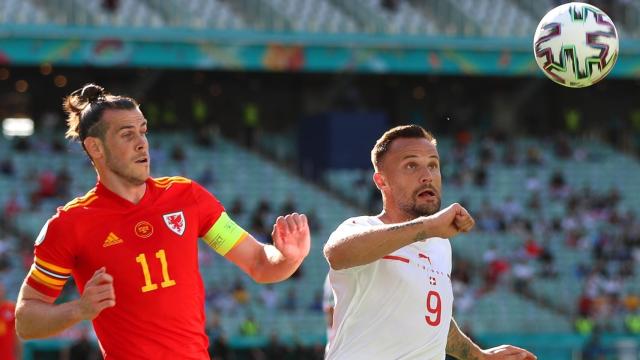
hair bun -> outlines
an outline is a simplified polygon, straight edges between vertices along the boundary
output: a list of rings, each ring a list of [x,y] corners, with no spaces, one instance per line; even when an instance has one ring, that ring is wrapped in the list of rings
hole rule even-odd
[[[98,85],[94,84],[86,84],[81,90],[79,97],[81,100],[89,103],[93,102],[104,96],[104,88]]]

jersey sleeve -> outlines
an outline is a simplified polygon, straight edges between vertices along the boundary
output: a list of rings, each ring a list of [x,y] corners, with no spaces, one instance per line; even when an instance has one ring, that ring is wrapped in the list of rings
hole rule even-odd
[[[34,261],[31,267],[27,278],[27,282],[31,287],[48,296],[56,298],[71,275],[74,266],[73,239],[73,232],[70,227],[65,225],[60,213],[47,221],[41,230],[36,240],[34,250]]]
[[[366,223],[363,217],[356,217],[345,220],[342,224],[341,223],[338,227],[330,236],[328,242],[338,239],[340,239],[362,232],[366,230],[371,229],[371,225]],[[357,272],[370,264],[366,264],[339,270],[330,270],[337,273],[344,273]]]
[[[212,194],[203,187],[195,182],[192,182],[193,190],[197,205],[198,211],[198,236],[202,238],[210,247],[223,256],[227,254],[231,249],[249,234],[238,225],[229,217],[220,201]]]

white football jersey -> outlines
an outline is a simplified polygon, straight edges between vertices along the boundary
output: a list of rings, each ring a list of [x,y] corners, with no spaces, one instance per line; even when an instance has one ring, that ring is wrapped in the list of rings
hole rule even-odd
[[[452,313],[453,295],[451,281],[452,257],[449,239],[429,238],[406,246],[372,263],[343,270],[330,270],[329,275],[335,298],[334,322],[333,326],[335,333],[329,344],[326,359],[332,360],[383,359],[445,359],[445,350]],[[364,216],[348,219],[337,228],[329,239],[340,238],[383,224],[377,217]]]

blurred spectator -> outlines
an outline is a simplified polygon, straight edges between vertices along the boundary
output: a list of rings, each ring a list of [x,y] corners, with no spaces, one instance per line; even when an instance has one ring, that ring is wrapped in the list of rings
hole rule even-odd
[[[269,340],[264,350],[267,359],[271,360],[272,359],[280,359],[284,358],[289,351],[286,346],[282,344],[276,332],[272,332],[269,337]]]
[[[21,153],[25,153],[31,150],[32,146],[28,139],[29,138],[22,137],[18,137],[15,141],[13,145],[14,150]]]
[[[266,284],[265,286],[261,287],[260,292],[260,297],[265,308],[273,310],[278,308],[279,298],[279,294],[274,288],[272,284]]]
[[[572,155],[572,151],[570,143],[568,137],[561,135],[559,135],[554,138],[553,148],[555,156],[559,159],[570,159]]]
[[[244,336],[256,336],[259,334],[260,330],[259,324],[251,313],[249,313],[245,319],[240,325],[240,334]]]
[[[631,313],[635,312],[640,309],[640,298],[638,295],[634,294],[629,294],[624,297],[623,303],[627,311]]]
[[[516,201],[512,195],[507,196],[500,209],[504,219],[507,222],[511,222],[516,218],[522,216],[523,210],[521,204],[517,200]]]
[[[578,313],[581,317],[585,318],[589,318],[591,316],[593,309],[593,299],[585,292],[583,292],[579,298],[578,301]]]
[[[484,199],[482,203],[479,211],[475,215],[478,228],[481,231],[496,232],[503,228],[502,218],[496,211],[492,206],[488,199]]]
[[[212,360],[223,360],[230,359],[230,350],[226,336],[220,322],[219,312],[211,311],[207,317],[207,323],[205,332],[209,339],[209,354]]]
[[[252,102],[247,102],[249,103],[244,104],[243,110],[244,144],[248,149],[253,149],[256,144],[257,146],[260,127],[260,110],[257,104]]]
[[[475,169],[473,178],[473,182],[475,186],[480,187],[485,187],[487,183],[487,174],[484,166],[480,165]]]
[[[399,2],[402,0],[381,0],[380,3],[381,7],[388,11],[392,12],[396,12],[399,6]]]
[[[215,180],[215,179],[212,168],[211,167],[208,167],[204,168],[197,181],[202,185],[206,187],[210,186],[210,185],[214,184]]]
[[[309,226],[311,233],[312,233],[316,232],[320,230],[322,226],[318,217],[316,213],[315,209],[312,209],[307,212],[307,218]]]
[[[165,150],[160,146],[160,142],[153,142],[150,148],[149,153],[150,151],[150,156],[153,162],[155,167],[162,168],[164,167],[167,160],[167,154]]]
[[[3,216],[6,221],[10,221],[14,219],[23,210],[25,206],[24,201],[18,194],[15,190],[12,190],[10,195],[3,206]]]
[[[230,208],[230,213],[235,218],[243,216],[245,210],[243,201],[241,197],[236,197],[233,201]]]
[[[532,171],[531,171],[527,173],[527,174],[525,182],[525,188],[530,192],[536,193],[542,189],[542,183],[536,173]]]
[[[539,148],[532,146],[527,149],[526,158],[526,164],[531,166],[542,165],[543,162],[542,155]]]
[[[171,159],[179,164],[183,164],[187,160],[187,156],[185,151],[183,147],[179,144],[175,144],[172,149],[171,152],[171,156],[170,154]]]
[[[606,349],[601,343],[600,336],[600,332],[596,329],[591,335],[589,339],[585,344],[582,355],[584,360],[597,360],[606,359],[607,355]]]
[[[555,267],[554,259],[555,259],[553,254],[548,244],[545,244],[542,248],[539,256],[539,260],[541,264],[541,268],[540,275],[544,278],[552,278],[557,276],[557,271]]]
[[[244,305],[248,304],[250,299],[250,295],[248,291],[246,289],[240,278],[237,278],[234,284],[233,289],[232,295],[237,304]]]
[[[294,311],[298,309],[298,301],[297,294],[294,287],[291,287],[287,292],[287,294],[282,304],[282,306],[283,310],[288,311]]]
[[[528,259],[524,258],[520,258],[514,265],[512,270],[514,279],[514,290],[521,294],[530,294],[529,284],[530,284],[534,276],[534,270],[530,264]]]
[[[315,293],[309,306],[309,310],[313,312],[317,312],[321,313],[323,310],[323,295],[322,291],[318,290]]]
[[[3,360],[16,360],[20,358],[20,349],[21,347],[15,331],[15,304],[7,299],[6,300],[4,284],[0,283],[0,352]]]
[[[295,212],[297,208],[291,196],[288,196],[284,203],[283,203],[279,213],[284,214],[289,214]]]
[[[553,198],[557,198],[562,199],[566,198],[569,194],[569,190],[566,183],[564,176],[561,172],[556,170],[551,176],[549,182],[549,186],[550,196]]]
[[[518,161],[517,148],[514,141],[510,141],[505,144],[505,146],[503,154],[503,164],[509,166],[516,166]]]
[[[62,198],[68,198],[70,195],[70,188],[72,181],[71,175],[66,167],[62,167],[56,175],[55,183],[56,191],[56,196]]]
[[[454,259],[455,266],[451,277],[452,279],[452,286],[454,297],[454,307],[456,312],[463,313],[472,308],[475,301],[475,292],[471,287],[471,272],[470,263],[462,259]]]
[[[119,0],[102,0],[102,8],[111,13],[113,13],[117,11],[119,3]]]
[[[483,258],[484,262],[488,265],[485,270],[485,282],[486,290],[491,290],[498,283],[501,278],[503,274],[507,273],[510,267],[509,263],[505,259],[498,256],[498,252],[494,245],[493,245],[484,253]]]
[[[38,188],[32,196],[32,204],[38,204],[41,199],[48,198],[56,196],[57,192],[57,180],[56,175],[53,171],[44,169],[46,170],[41,171],[38,177]]]
[[[4,157],[0,162],[0,174],[7,176],[13,176],[15,173],[15,167],[12,159],[8,157]]]
[[[71,360],[97,360],[101,358],[98,354],[98,349],[94,345],[90,339],[90,332],[88,326],[81,325],[79,329],[79,335],[77,339],[72,342],[69,348],[66,352],[68,357],[65,359]],[[63,360],[65,358],[63,355]]]
[[[541,256],[543,249],[536,241],[534,238],[530,237],[525,241],[524,249],[527,256],[528,257],[532,259],[537,259]]]
[[[227,340],[226,336],[222,335],[217,337],[211,342],[210,341],[209,354],[212,360],[226,360],[231,359],[231,350]]]
[[[640,311],[635,311],[633,312],[628,314],[625,318],[625,323],[627,332],[635,336],[636,336],[640,335]]]

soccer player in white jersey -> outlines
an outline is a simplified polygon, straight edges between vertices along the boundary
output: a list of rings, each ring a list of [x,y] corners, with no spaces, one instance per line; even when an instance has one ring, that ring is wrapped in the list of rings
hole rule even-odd
[[[461,359],[537,359],[534,355],[523,349],[508,345],[483,350],[462,333],[452,317],[453,294],[450,276],[452,266],[451,247],[448,239],[473,228],[474,220],[463,206],[455,203],[441,210],[441,184],[440,161],[435,138],[421,127],[414,125],[391,128],[376,143],[371,154],[374,170],[373,180],[382,194],[383,210],[379,215],[355,217],[344,221],[330,237],[324,248],[324,253],[330,265],[329,278],[335,297],[333,320],[334,337],[330,342],[326,356],[327,360],[390,359],[445,359],[446,354]]]

